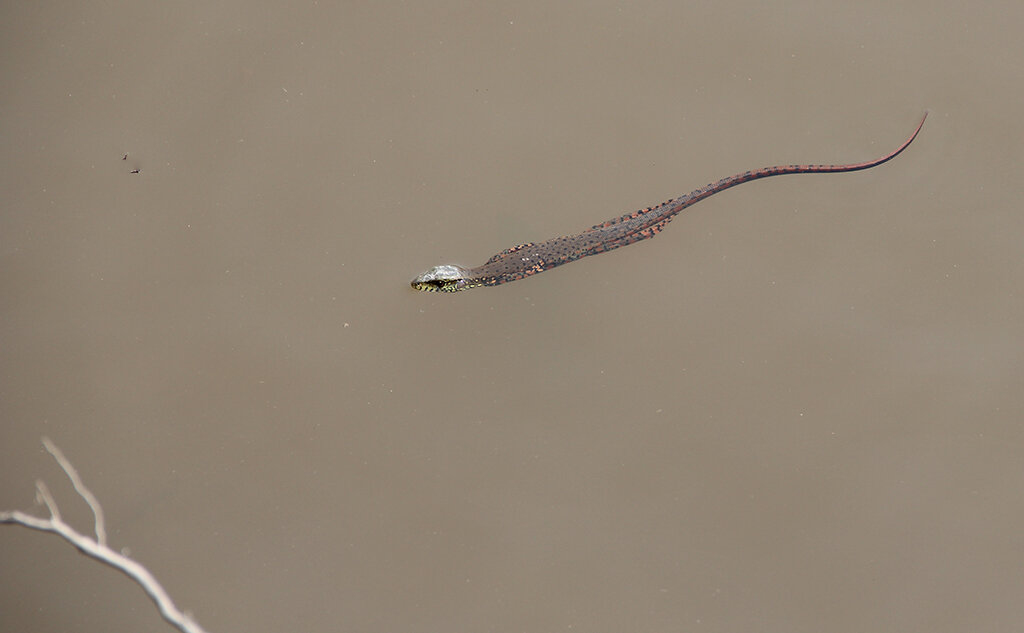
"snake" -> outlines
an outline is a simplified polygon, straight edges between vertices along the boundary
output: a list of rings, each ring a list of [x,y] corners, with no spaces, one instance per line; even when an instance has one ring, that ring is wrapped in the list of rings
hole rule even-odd
[[[740,173],[717,181],[666,202],[605,221],[579,233],[555,238],[541,242],[520,244],[497,253],[481,266],[469,269],[450,264],[435,266],[417,276],[410,285],[420,291],[452,293],[478,287],[499,285],[526,278],[585,257],[603,253],[653,237],[661,232],[668,223],[683,210],[715,194],[744,183],[768,177],[791,174],[831,173],[850,172],[873,168],[889,161],[904,151],[914,140],[922,128],[928,113],[926,112],[912,135],[893,151],[877,159],[859,163],[837,164],[778,165]]]

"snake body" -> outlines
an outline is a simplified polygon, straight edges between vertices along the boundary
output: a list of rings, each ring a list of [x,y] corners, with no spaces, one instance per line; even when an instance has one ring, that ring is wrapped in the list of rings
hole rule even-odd
[[[891,153],[871,161],[840,165],[796,165],[774,166],[737,174],[707,185],[677,198],[605,221],[577,234],[554,238],[543,242],[521,244],[497,253],[481,266],[467,269],[454,265],[435,266],[416,277],[411,283],[414,289],[435,292],[454,292],[476,287],[498,285],[525,278],[587,256],[603,253],[655,236],[682,210],[717,193],[738,185],[758,179],[787,174],[849,172],[872,168],[893,159],[909,146],[924,125],[926,112],[912,135]]]

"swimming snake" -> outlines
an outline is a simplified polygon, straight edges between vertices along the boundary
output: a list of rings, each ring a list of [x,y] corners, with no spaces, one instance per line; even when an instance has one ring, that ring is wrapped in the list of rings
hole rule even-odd
[[[657,205],[602,222],[578,234],[551,239],[540,243],[528,243],[515,246],[496,254],[480,267],[467,269],[454,265],[436,266],[417,276],[411,283],[414,289],[435,292],[454,292],[482,286],[493,286],[521,279],[591,255],[603,253],[655,236],[682,210],[712,195],[743,183],[767,177],[789,174],[850,172],[872,168],[893,159],[908,147],[920,131],[927,116],[926,111],[915,131],[905,142],[892,152],[872,161],[840,165],[780,165],[741,173],[707,185],[682,196]]]

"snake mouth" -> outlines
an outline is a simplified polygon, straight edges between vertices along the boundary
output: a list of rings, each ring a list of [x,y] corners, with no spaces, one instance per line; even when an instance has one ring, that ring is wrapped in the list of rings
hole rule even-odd
[[[480,284],[472,284],[468,271],[458,266],[452,265],[440,265],[432,268],[417,276],[411,283],[413,289],[428,292],[455,292],[467,289]]]

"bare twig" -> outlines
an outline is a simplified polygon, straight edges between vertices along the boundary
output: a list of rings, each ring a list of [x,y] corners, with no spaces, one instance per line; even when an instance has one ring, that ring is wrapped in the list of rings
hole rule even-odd
[[[77,471],[60,450],[49,438],[43,436],[42,441],[48,452],[52,455],[68,476],[76,490],[89,506],[93,513],[95,526],[96,542],[102,546],[106,546],[106,538],[105,523],[102,508],[98,500],[82,481]]]
[[[207,633],[191,617],[177,608],[165,590],[145,567],[121,554],[110,549],[107,545],[102,509],[99,502],[83,483],[77,472],[57,446],[44,436],[43,444],[65,472],[76,489],[94,512],[96,539],[92,539],[79,533],[62,520],[57,504],[45,484],[40,480],[36,481],[37,499],[45,505],[50,513],[50,518],[44,519],[18,511],[0,511],[0,523],[15,524],[32,529],[58,534],[84,554],[120,571],[139,584],[154,602],[164,619],[184,633]]]

